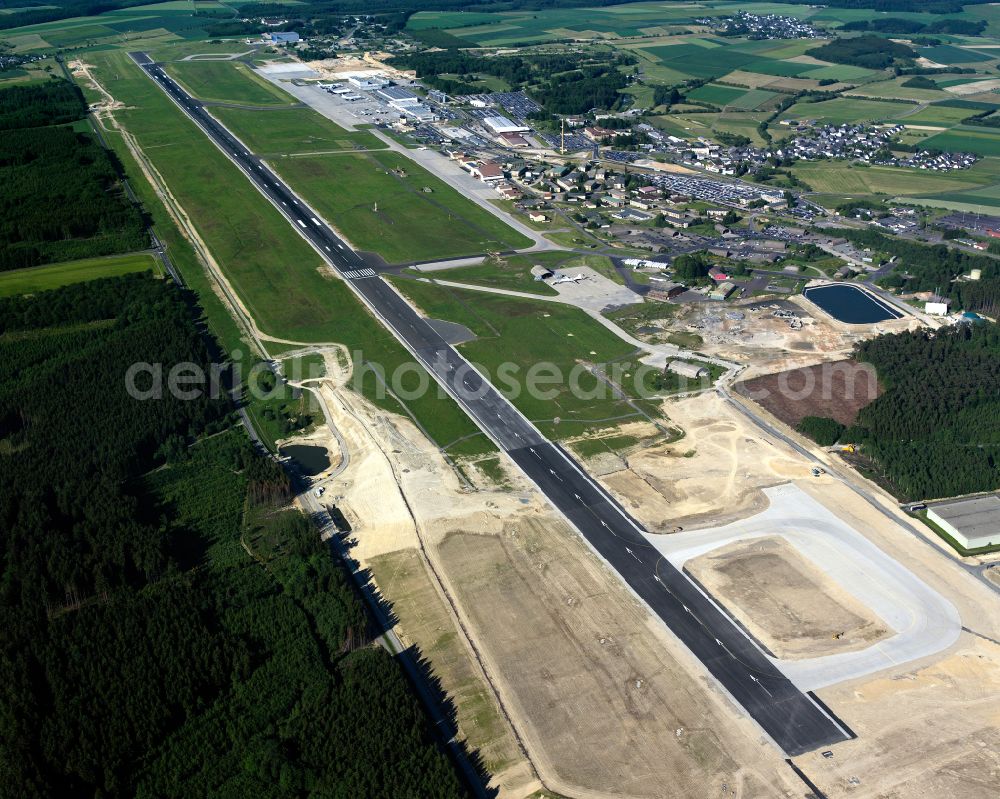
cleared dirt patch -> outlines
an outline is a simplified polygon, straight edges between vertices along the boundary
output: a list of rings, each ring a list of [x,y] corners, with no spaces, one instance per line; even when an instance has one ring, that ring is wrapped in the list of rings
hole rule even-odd
[[[769,537],[737,541],[688,561],[684,569],[722,603],[739,622],[776,657],[788,659],[822,656],[861,649],[889,635],[886,625],[784,539]]]
[[[670,533],[679,525],[687,530],[708,526],[714,527],[759,512],[768,506],[761,489],[792,479],[809,477],[809,464],[775,446],[716,394],[707,394],[665,401],[663,408],[671,426],[685,431],[683,437],[673,442],[655,445],[627,454],[617,467],[610,463],[592,467],[593,458],[586,460],[587,466],[651,532]]]
[[[533,781],[529,768],[481,675],[455,628],[446,606],[435,588],[417,551],[407,548],[370,559],[370,568],[381,590],[392,597],[393,610],[401,620],[397,632],[406,645],[417,644],[448,697],[456,705],[459,728],[470,750],[476,753],[492,776],[497,788],[529,791],[539,786]]]
[[[859,737],[838,746],[834,759],[823,758],[818,750],[796,761],[827,796],[873,799],[911,799],[917,797],[960,799],[982,799],[996,794],[1000,770],[1000,646],[969,635],[960,650],[931,665],[861,683],[855,682],[822,692],[821,698],[850,724]]]
[[[804,416],[818,416],[832,418],[845,425],[852,424],[860,410],[882,393],[873,369],[849,360],[841,360],[769,374],[736,384],[735,390],[753,400],[789,426],[795,427]]]
[[[693,675],[683,664],[690,656],[650,621],[647,612],[619,587],[609,583],[606,571],[562,523],[538,518],[508,523],[500,536],[451,531],[440,545],[439,554],[455,586],[455,591],[512,708],[523,723],[523,733],[551,789],[571,796],[702,797],[720,795],[724,785],[738,796],[786,796],[790,784],[771,750],[745,720],[734,717],[713,684]]]

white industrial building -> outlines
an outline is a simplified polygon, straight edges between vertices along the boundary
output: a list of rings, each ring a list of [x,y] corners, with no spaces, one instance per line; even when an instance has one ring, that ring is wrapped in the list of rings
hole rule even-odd
[[[1000,545],[1000,496],[994,494],[985,496],[930,505],[927,510],[927,518],[942,529],[965,549],[973,549],[993,545]]]
[[[382,88],[388,84],[388,80],[376,75],[377,76],[349,76],[347,79],[348,83],[357,90],[368,91],[375,91]]]
[[[377,90],[376,94],[382,99],[395,107],[404,107],[420,103],[420,99],[415,93],[410,90],[400,86],[386,86]]]
[[[931,315],[944,316],[948,314],[950,302],[948,299],[944,298],[935,297],[925,303],[924,312]]]
[[[432,109],[419,103],[412,105],[400,106],[395,103],[389,104],[407,116],[412,118],[419,122],[430,122],[436,120],[436,114]]]
[[[482,121],[483,125],[495,134],[510,133],[523,133],[529,131],[529,128],[518,124],[507,118],[499,115],[485,117]]]

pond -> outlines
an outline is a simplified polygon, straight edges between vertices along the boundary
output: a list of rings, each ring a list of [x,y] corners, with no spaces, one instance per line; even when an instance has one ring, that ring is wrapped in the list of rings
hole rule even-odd
[[[832,284],[805,289],[802,294],[808,299],[839,321],[850,324],[868,324],[901,318],[902,314],[880,299],[857,286],[846,284]]]
[[[279,448],[279,454],[293,459],[305,475],[312,476],[327,470],[331,465],[327,449],[321,446],[307,445],[291,445]]]

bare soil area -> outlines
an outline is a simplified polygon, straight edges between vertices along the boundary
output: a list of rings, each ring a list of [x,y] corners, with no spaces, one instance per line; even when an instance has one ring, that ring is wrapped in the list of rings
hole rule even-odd
[[[826,759],[818,751],[797,759],[798,764],[827,796],[857,799],[911,799],[915,797],[938,797],[950,799],[982,799],[995,796],[1000,782],[1000,645],[966,634],[960,640],[961,648],[940,660],[904,673],[824,690],[821,698],[849,723],[859,738],[837,746],[834,758]]]
[[[446,691],[449,701],[460,711],[458,716],[467,745],[494,777],[494,783],[506,793],[516,796],[540,786],[518,747],[506,722],[495,706],[494,698],[455,627],[447,606],[436,590],[426,567],[416,549],[402,549],[373,558],[368,562],[382,592],[391,599],[395,610],[402,617],[396,631],[405,646],[418,646],[421,655],[433,665],[433,671]]]
[[[452,530],[440,545],[440,554],[460,602],[480,636],[484,654],[502,677],[505,695],[523,723],[523,733],[550,788],[574,797],[687,797],[726,796],[789,796],[798,788],[781,769],[777,753],[745,719],[734,718],[727,701],[713,685],[686,664],[691,656],[649,618],[647,611],[608,578],[607,571],[564,524],[541,515],[508,522],[500,535],[484,535]]]
[[[860,409],[876,399],[882,391],[873,368],[850,360],[840,360],[765,375],[737,383],[733,389],[755,401],[779,419],[794,428],[806,416],[831,417],[846,426],[854,422]]]
[[[738,541],[687,561],[684,569],[723,604],[740,623],[777,658],[787,659],[819,657],[863,648],[889,635],[886,624],[799,552],[784,537],[769,537]]]
[[[750,299],[724,305],[702,302],[677,305],[671,318],[663,323],[664,333],[638,336],[653,343],[664,342],[670,333],[694,333],[704,341],[694,348],[703,353],[745,364],[744,379],[826,361],[842,360],[850,357],[855,343],[883,332],[908,329],[917,323],[911,318],[889,321],[863,329],[842,324],[824,314],[816,313],[816,307],[799,295],[772,299]]]
[[[460,734],[494,771],[494,783],[503,797],[529,796],[541,786],[572,797],[663,797],[665,789],[680,799],[720,795],[725,784],[728,796],[797,797],[798,782],[777,751],[705,675],[700,664],[661,627],[574,533],[543,503],[521,475],[507,467],[507,490],[465,489],[434,448],[408,422],[375,409],[350,393],[324,388],[323,395],[351,457],[344,473],[326,481],[327,497],[346,513],[354,529],[353,555],[368,569],[399,619],[397,631],[406,644],[416,644],[455,703]]]
[[[768,504],[761,488],[809,476],[808,464],[764,436],[715,393],[705,393],[698,396],[669,400],[663,405],[670,424],[683,430],[685,435],[674,443],[656,445],[630,453],[619,461],[619,467],[606,459],[594,473],[650,531],[668,533],[683,525],[685,529],[723,524],[763,510]]]

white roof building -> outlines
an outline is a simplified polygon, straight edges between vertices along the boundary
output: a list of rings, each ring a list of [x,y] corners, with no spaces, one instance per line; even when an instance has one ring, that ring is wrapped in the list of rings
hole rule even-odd
[[[973,549],[1000,543],[1000,496],[992,495],[931,505],[927,510],[927,518],[936,524],[966,549]]]
[[[396,107],[404,107],[420,103],[420,98],[413,92],[401,86],[385,86],[375,91],[378,96]]]
[[[529,131],[529,128],[518,124],[507,118],[499,115],[485,117],[482,121],[484,126],[491,130],[494,134],[509,133],[523,133]]]

